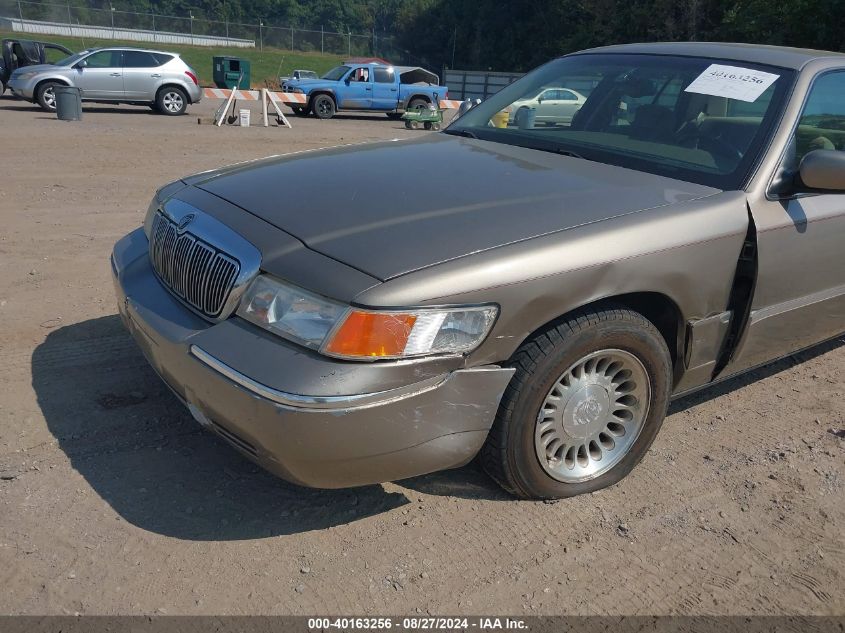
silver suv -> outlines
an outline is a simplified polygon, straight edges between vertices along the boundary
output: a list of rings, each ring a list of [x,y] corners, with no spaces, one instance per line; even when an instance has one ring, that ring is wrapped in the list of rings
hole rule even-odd
[[[82,97],[84,101],[147,105],[163,114],[176,115],[184,113],[188,104],[200,102],[202,95],[196,72],[175,53],[122,47],[90,49],[75,54],[56,63],[30,66],[16,70],[7,84],[14,95],[38,104],[47,111],[56,111],[54,87],[58,85],[74,86],[82,89]]]

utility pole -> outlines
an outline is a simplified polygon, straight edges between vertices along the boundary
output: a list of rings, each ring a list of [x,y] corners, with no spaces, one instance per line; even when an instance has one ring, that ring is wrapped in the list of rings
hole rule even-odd
[[[18,0],[18,4],[19,14],[20,19],[23,20],[22,9],[21,4],[21,0]]]
[[[451,63],[451,68],[454,69],[455,58],[456,42],[457,31],[457,27],[455,27],[453,37],[453,45]]]
[[[112,33],[112,39],[115,39],[115,34],[114,15],[115,10],[113,6],[113,5],[110,4],[111,25]]]
[[[264,52],[263,51],[263,20],[259,20],[259,29],[260,47],[260,51]]]
[[[351,57],[351,31],[349,31],[348,34],[348,56]]]
[[[155,18],[155,14],[154,12],[150,15],[152,16],[152,21],[153,39],[154,43],[156,40],[156,33]]]
[[[324,27],[325,26],[321,25],[321,54],[324,54]]]

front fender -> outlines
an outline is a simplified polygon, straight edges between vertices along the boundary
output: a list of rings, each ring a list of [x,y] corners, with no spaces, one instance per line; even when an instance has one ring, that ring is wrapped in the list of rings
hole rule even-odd
[[[608,298],[637,293],[658,293],[670,299],[678,308],[685,323],[706,318],[726,311],[735,269],[748,226],[745,193],[725,192],[705,198],[625,215],[481,252],[400,276],[365,291],[354,299],[359,305],[392,306],[497,303],[501,313],[489,337],[468,359],[469,365],[501,362],[509,358],[529,335],[546,324],[578,308]]]

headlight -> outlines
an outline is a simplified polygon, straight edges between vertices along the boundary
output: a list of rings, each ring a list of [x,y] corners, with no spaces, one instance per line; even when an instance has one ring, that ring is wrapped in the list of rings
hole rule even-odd
[[[419,309],[395,311],[367,310],[349,307],[265,276],[259,276],[246,292],[238,310],[238,315],[260,326],[329,356],[357,360],[397,359],[433,355],[466,353],[477,347],[489,333],[498,311],[495,306],[437,309]]]
[[[254,280],[244,295],[237,313],[243,318],[280,335],[298,342],[313,349],[318,349],[347,307],[341,304],[262,275]]]

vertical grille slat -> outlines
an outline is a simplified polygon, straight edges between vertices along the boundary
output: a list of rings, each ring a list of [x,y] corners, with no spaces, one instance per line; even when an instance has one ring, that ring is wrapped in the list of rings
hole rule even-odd
[[[219,316],[233,287],[240,269],[240,263],[236,259],[208,244],[189,232],[179,232],[175,223],[160,212],[155,215],[150,233],[149,256],[152,266],[162,283],[175,295],[206,316],[213,318]]]

